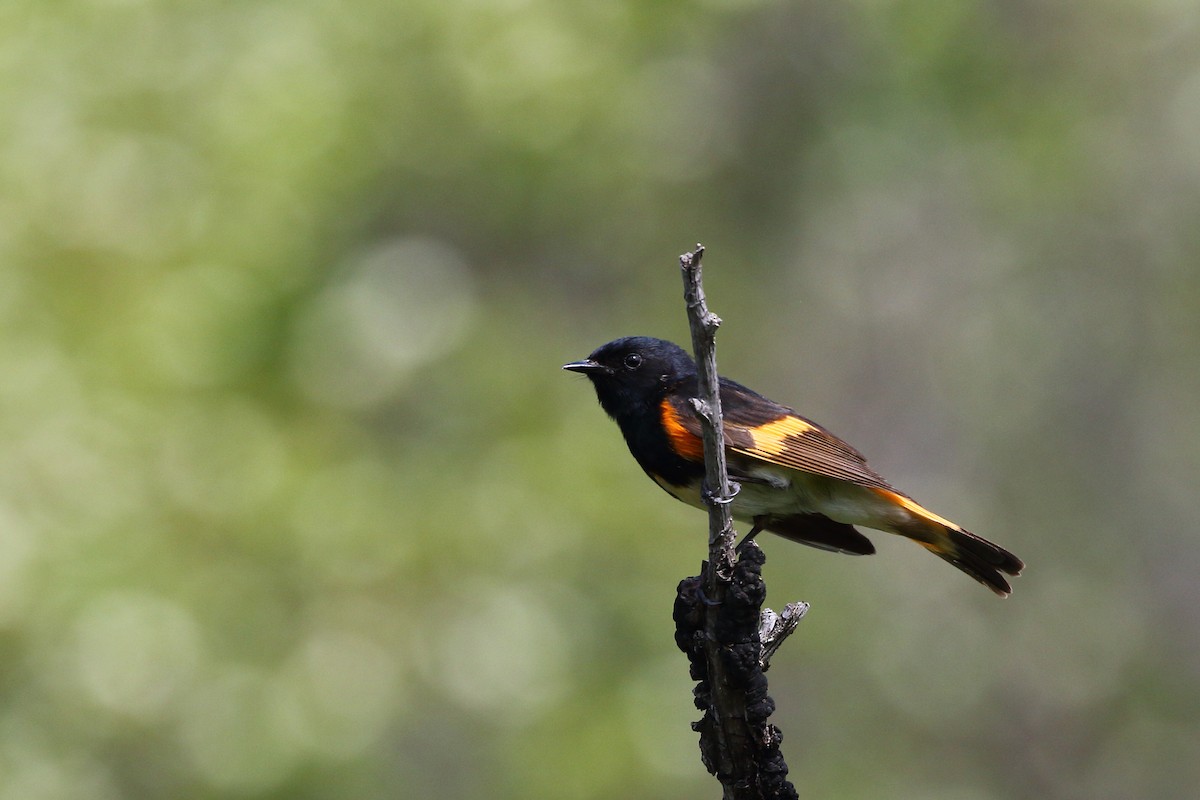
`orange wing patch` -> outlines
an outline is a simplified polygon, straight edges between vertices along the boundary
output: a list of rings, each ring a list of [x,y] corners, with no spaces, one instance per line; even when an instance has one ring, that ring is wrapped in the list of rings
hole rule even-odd
[[[702,461],[704,456],[702,439],[687,428],[684,424],[669,398],[664,398],[660,404],[661,419],[671,447],[677,454],[686,459],[697,461]]]
[[[788,437],[799,437],[813,429],[813,426],[796,416],[788,415],[760,426],[745,429],[751,435],[753,442],[753,447],[745,449],[749,453],[756,454],[768,457],[778,456],[789,448]]]
[[[890,486],[867,466],[865,459],[853,448],[815,423],[732,382],[722,382],[722,399],[726,448],[728,452],[787,468],[845,481],[864,487],[892,490]],[[680,456],[696,461],[703,460],[703,450],[699,420],[684,404],[686,400],[678,395],[669,396],[660,402],[661,422],[669,443]]]
[[[755,424],[744,415],[736,422],[726,417],[727,445],[735,452],[780,466],[846,481],[870,488],[891,489],[889,485],[868,467],[864,458],[850,446],[819,426],[784,408],[782,414],[766,422]]]

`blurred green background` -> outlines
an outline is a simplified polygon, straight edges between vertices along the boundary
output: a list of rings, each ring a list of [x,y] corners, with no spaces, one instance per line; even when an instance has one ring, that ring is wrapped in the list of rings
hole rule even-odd
[[[878,470],[933,509],[1012,549],[1030,565],[1005,603],[908,542],[877,534],[878,557],[853,560],[765,539],[770,606],[806,599],[814,608],[769,673],[786,755],[802,797],[980,800],[987,798],[1181,798],[1200,787],[1200,543],[1194,519],[1200,472],[1200,6],[1185,0],[713,0],[690,2],[503,0],[6,1],[0,16],[0,800],[155,798],[696,798],[720,793],[699,763],[685,660],[671,642],[674,584],[699,569],[706,521],[644,479],[585,381],[558,368],[619,334],[688,339],[675,257],[699,239],[707,245],[706,291],[721,317],[721,370],[820,421],[864,450]]]

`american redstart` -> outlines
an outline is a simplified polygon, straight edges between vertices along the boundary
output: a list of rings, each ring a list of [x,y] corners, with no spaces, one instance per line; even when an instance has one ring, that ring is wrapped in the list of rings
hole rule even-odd
[[[731,505],[733,518],[752,524],[748,538],[764,530],[813,547],[861,556],[876,552],[872,542],[852,526],[858,525],[908,537],[1004,597],[1012,590],[1004,575],[1018,576],[1025,564],[1010,552],[929,511],[893,487],[871,469],[858,451],[819,425],[723,376],[719,384],[729,476],[740,485]],[[658,485],[680,501],[702,508],[707,507],[703,492],[704,468],[700,421],[691,401],[699,395],[696,365],[687,352],[671,342],[649,337],[626,337],[602,345],[585,360],[564,364],[563,369],[585,374],[592,381],[602,408],[617,422],[635,460]]]

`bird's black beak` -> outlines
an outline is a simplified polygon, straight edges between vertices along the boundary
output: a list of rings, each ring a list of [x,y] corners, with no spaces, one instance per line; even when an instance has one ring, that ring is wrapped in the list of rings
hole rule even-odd
[[[586,374],[597,373],[607,373],[612,372],[610,368],[600,363],[590,359],[573,362],[563,365],[562,369]]]

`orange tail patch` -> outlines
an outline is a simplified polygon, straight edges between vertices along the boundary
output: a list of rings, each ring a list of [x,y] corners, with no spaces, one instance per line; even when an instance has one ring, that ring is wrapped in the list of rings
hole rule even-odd
[[[873,489],[877,494],[890,502],[900,506],[919,517],[955,531],[963,531],[960,526],[924,508],[909,498],[894,491],[883,489]]]
[[[908,525],[898,527],[898,532],[912,539],[936,555],[990,588],[994,592],[1003,597],[1012,591],[1004,575],[1017,576],[1025,566],[1019,558],[997,545],[972,533],[924,508],[910,499],[892,491],[875,489],[879,496],[907,510],[920,519]]]

